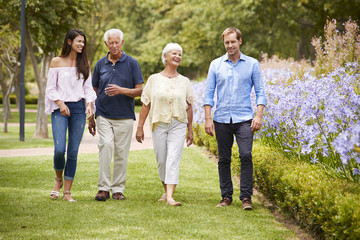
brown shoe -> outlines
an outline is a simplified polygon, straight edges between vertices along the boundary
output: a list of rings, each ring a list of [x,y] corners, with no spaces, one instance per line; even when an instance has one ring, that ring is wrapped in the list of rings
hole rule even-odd
[[[95,200],[100,201],[105,201],[110,198],[109,191],[107,191],[99,190],[95,197]]]
[[[226,197],[222,199],[219,204],[216,205],[216,207],[225,207],[231,205],[232,201],[228,198]]]
[[[253,208],[252,201],[250,199],[246,198],[245,197],[242,201],[242,206],[243,210],[253,210]]]
[[[113,194],[112,193],[112,198],[116,200],[126,200],[126,198],[121,192],[117,192]]]

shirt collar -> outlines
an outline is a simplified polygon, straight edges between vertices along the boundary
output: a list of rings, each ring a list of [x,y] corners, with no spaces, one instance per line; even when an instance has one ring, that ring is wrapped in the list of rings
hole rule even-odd
[[[126,57],[126,55],[124,51],[122,51],[122,55],[121,56],[118,60],[117,62],[124,62]],[[112,64],[112,63],[108,58],[108,56],[110,52],[109,51],[106,55],[105,62],[106,64],[110,64],[108,63]]]
[[[240,59],[236,62],[245,61],[246,59],[245,55],[241,52],[240,53]],[[228,54],[227,52],[224,56],[223,60],[224,62],[228,61],[232,61],[228,59]]]

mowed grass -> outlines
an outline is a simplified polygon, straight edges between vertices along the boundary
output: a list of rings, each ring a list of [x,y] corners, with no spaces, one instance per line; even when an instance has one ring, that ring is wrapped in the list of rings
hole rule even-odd
[[[37,115],[37,113],[35,112],[25,112],[25,116],[24,121],[26,123],[36,123]],[[16,111],[17,112],[13,111],[11,113],[12,118],[8,119],[8,123],[20,123],[20,113]],[[51,115],[48,115],[48,123],[51,123]],[[4,121],[2,117],[0,119],[1,124],[2,123],[4,122]],[[3,111],[0,111],[1,117]]]
[[[36,113],[37,107],[37,105],[35,104],[26,104],[25,107],[25,117],[24,119],[25,123],[36,123],[37,115],[37,111]],[[15,105],[16,104],[11,104],[11,114],[12,118],[8,119],[8,123],[19,123],[20,121],[20,114],[18,110]],[[1,111],[0,112],[1,116],[3,116],[2,115],[3,109],[2,111],[3,106],[4,105],[0,104]],[[51,115],[48,115],[48,122],[51,123]],[[2,117],[0,118],[0,122],[3,123],[4,121]]]
[[[279,223],[267,208],[254,199],[255,211],[244,211],[238,198],[239,190],[235,189],[233,205],[225,208],[214,208],[220,199],[220,193],[216,163],[207,157],[199,146],[184,149],[180,170],[180,183],[176,190],[175,199],[183,203],[182,207],[172,207],[156,200],[162,195],[162,187],[158,176],[156,162],[153,150],[143,150],[130,152],[129,156],[126,187],[124,194],[128,199],[124,201],[118,201],[110,199],[105,202],[100,202],[93,200],[97,190],[98,168],[98,154],[83,154],[79,155],[77,171],[71,194],[78,202],[70,203],[60,199],[56,200],[50,200],[50,192],[54,184],[54,172],[52,168],[52,156],[0,158],[0,239],[163,239],[297,239],[295,234]]]
[[[3,133],[1,130],[0,135],[0,149],[8,149],[29,148],[37,148],[52,147],[54,146],[53,142],[52,131],[51,127],[48,127],[48,133],[49,137],[47,138],[38,138],[34,137],[35,129],[35,125],[25,125],[25,131],[24,133],[25,137],[24,141],[20,141],[20,135],[19,126],[8,126],[8,133]]]

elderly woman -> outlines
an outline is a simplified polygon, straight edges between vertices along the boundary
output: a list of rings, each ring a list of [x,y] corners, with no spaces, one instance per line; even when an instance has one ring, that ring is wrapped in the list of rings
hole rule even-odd
[[[181,206],[181,203],[174,200],[173,196],[176,186],[179,181],[179,167],[185,139],[186,135],[186,129],[188,129],[186,142],[189,147],[192,143],[193,139],[192,122],[193,114],[192,110],[193,92],[188,78],[178,73],[177,69],[181,62],[182,58],[182,49],[180,45],[176,43],[168,43],[163,50],[162,55],[162,60],[165,67],[163,71],[150,76],[142,93],[141,100],[143,104],[140,113],[136,136],[137,141],[141,143],[144,139],[143,125],[148,115],[150,119],[155,156],[158,164],[158,172],[165,191],[159,201],[166,201],[168,205],[177,206]]]

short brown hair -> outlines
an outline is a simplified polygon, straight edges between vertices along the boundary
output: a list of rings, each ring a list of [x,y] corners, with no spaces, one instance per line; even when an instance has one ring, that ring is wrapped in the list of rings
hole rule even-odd
[[[222,38],[224,42],[224,36],[229,34],[232,33],[236,33],[236,37],[238,41],[239,40],[241,39],[241,31],[239,29],[232,27],[228,27],[230,28],[225,29],[223,33],[222,34]]]

